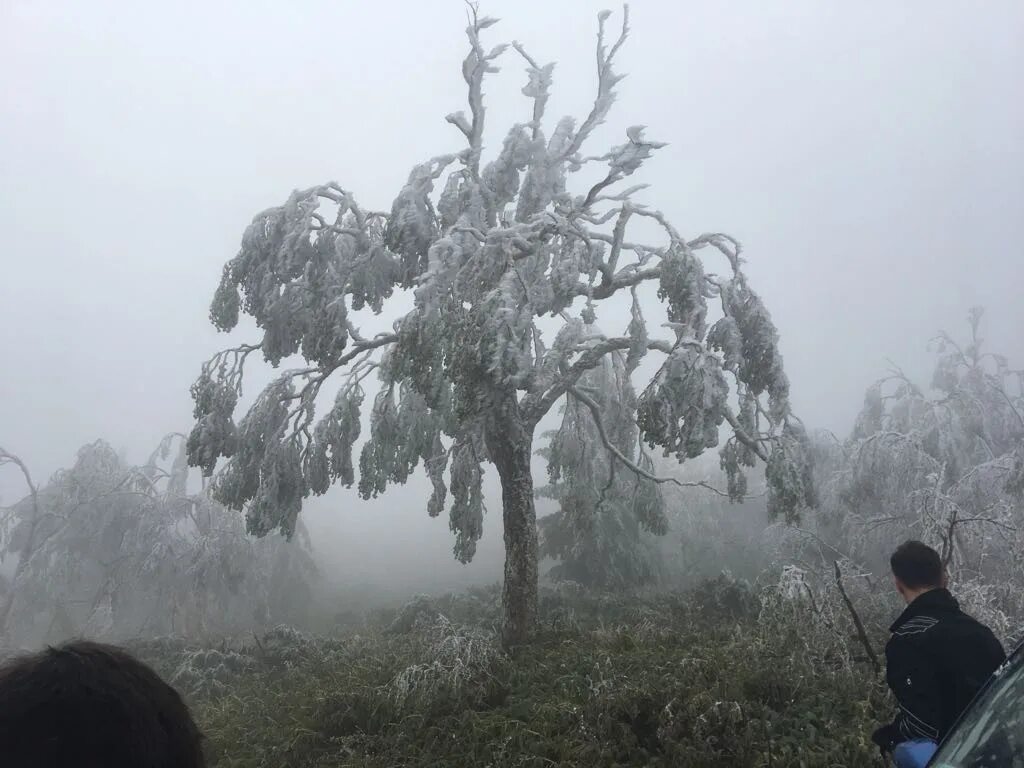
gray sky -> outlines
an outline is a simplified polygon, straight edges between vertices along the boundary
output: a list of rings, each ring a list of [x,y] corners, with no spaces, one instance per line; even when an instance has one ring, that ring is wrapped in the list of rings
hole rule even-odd
[[[0,444],[23,455],[40,480],[72,460],[77,446],[101,436],[140,461],[163,433],[190,426],[189,386],[202,360],[226,342],[209,327],[206,311],[221,270],[254,213],[283,201],[292,189],[336,179],[372,208],[387,208],[415,161],[462,147],[443,115],[463,107],[464,6],[456,0],[381,2],[27,2],[0,0]],[[969,305],[988,306],[987,337],[1020,365],[1024,360],[1021,260],[1024,240],[1024,4],[1011,0],[985,2],[789,0],[777,3],[643,0],[632,4],[632,38],[620,56],[621,98],[594,146],[621,142],[625,126],[646,123],[649,137],[670,142],[642,172],[643,200],[663,210],[684,234],[724,230],[744,241],[752,283],[763,294],[780,331],[796,409],[811,424],[846,432],[867,386],[892,359],[923,376],[927,370],[926,343],[938,327],[958,331]],[[491,0],[482,11],[503,18],[488,41],[521,40],[539,61],[558,60],[549,116],[586,113],[593,93],[595,14],[608,4],[584,1]],[[316,508],[335,535],[376,553],[384,573],[387,549],[431,553],[408,562],[409,573],[427,563],[451,575],[450,538],[444,520],[426,520],[419,486],[367,505],[335,491]],[[487,89],[493,148],[511,122],[527,120],[523,66],[511,55]],[[486,524],[493,550],[499,521],[494,508]],[[8,500],[16,491],[4,475],[0,489]]]

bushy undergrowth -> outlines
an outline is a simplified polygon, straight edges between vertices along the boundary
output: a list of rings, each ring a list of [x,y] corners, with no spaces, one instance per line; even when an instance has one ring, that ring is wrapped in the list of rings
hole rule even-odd
[[[880,763],[867,737],[877,717],[887,713],[884,688],[868,667],[820,657],[779,630],[779,603],[725,578],[686,595],[668,595],[641,601],[580,595],[565,589],[543,595],[541,637],[510,658],[499,649],[493,624],[497,616],[497,591],[482,590],[438,599],[416,598],[404,611],[374,617],[359,630],[336,638],[311,638],[283,627],[235,648],[195,649],[174,641],[149,641],[134,647],[186,694],[205,732],[211,764],[225,768],[280,768],[324,766],[808,766],[874,766]]]

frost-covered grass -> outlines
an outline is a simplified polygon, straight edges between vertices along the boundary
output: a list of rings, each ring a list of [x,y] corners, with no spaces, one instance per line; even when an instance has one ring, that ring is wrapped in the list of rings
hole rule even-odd
[[[204,650],[155,640],[135,649],[184,690],[207,737],[213,766],[547,766],[551,765],[778,766],[878,766],[877,754],[867,738],[877,715],[888,712],[883,688],[867,670],[792,640],[756,598],[730,587],[641,601],[549,594],[542,600],[543,632],[538,641],[510,658],[498,649],[493,627],[499,616],[494,593],[487,592],[416,601],[396,616],[379,615],[363,627],[334,638],[314,639],[279,629],[244,648]]]

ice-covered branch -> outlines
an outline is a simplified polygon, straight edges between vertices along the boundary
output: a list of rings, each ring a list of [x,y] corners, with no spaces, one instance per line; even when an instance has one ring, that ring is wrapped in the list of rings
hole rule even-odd
[[[625,5],[623,9],[622,25],[619,37],[613,45],[610,51],[605,46],[605,23],[610,15],[610,11],[602,11],[599,15],[599,24],[596,54],[598,83],[598,90],[592,109],[561,155],[559,160],[566,160],[576,155],[595,128],[602,124],[610,110],[615,98],[614,86],[625,76],[615,74],[612,69],[614,58],[625,41],[629,31],[629,6]]]
[[[723,409],[724,417],[731,427],[736,438],[740,442],[763,461],[767,462],[769,457],[759,439],[756,439],[745,431],[736,416],[729,407]]]
[[[15,454],[11,453],[0,447],[0,467],[6,464],[10,464],[16,467],[22,475],[27,486],[31,494],[36,495],[36,487],[32,479],[31,474],[26,464]]]
[[[542,122],[550,92],[554,62],[541,66],[530,56],[519,42],[513,42],[513,47],[529,65],[527,70],[529,77],[528,83],[523,89],[523,94],[533,99],[534,104],[530,126],[532,139],[536,141],[540,134]]]
[[[604,424],[600,406],[596,402],[574,385],[568,391],[570,395],[584,404],[590,412],[603,444],[610,454],[627,469],[642,478],[657,484],[669,483],[681,487],[698,487],[703,488],[721,496],[728,497],[729,494],[704,481],[683,481],[677,478],[669,476],[658,476],[646,470],[630,459],[615,446],[609,438]]]
[[[576,359],[570,365],[566,359],[558,376],[543,393],[530,393],[524,397],[522,405],[523,411],[529,421],[535,422],[544,416],[558,400],[566,394],[586,372],[599,364],[604,357],[616,351],[627,351],[636,341],[630,337],[613,337],[599,339],[583,348]],[[647,349],[670,353],[673,345],[662,341],[651,341],[644,345]]]
[[[462,64],[462,74],[468,88],[468,101],[472,119],[468,120],[462,111],[448,115],[446,119],[460,130],[468,140],[469,146],[466,155],[466,164],[474,178],[479,178],[485,115],[482,86],[485,74],[499,71],[492,63],[507,49],[508,45],[498,45],[489,52],[484,51],[480,38],[480,32],[496,23],[497,19],[489,17],[479,17],[477,6],[470,5],[469,10],[471,18],[466,31],[470,44],[470,51]]]

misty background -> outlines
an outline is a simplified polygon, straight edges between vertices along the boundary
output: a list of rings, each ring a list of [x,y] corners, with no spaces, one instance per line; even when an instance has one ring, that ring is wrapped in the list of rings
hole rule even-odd
[[[79,446],[102,436],[134,462],[144,461],[163,434],[191,428],[190,387],[202,361],[233,339],[215,333],[206,314],[221,271],[254,214],[284,201],[291,189],[336,180],[370,208],[387,210],[414,163],[462,147],[462,137],[443,117],[464,107],[465,6],[453,1],[249,3],[0,2],[0,444],[24,458],[39,484],[72,461]],[[686,236],[724,230],[744,243],[749,275],[778,325],[795,411],[811,426],[847,433],[867,386],[894,361],[925,384],[931,367],[926,342],[942,327],[959,337],[970,305],[987,306],[984,337],[1013,360],[1024,356],[1021,260],[1024,240],[1024,45],[1024,6],[1016,2],[714,2],[632,2],[631,34],[618,63],[629,76],[594,145],[619,143],[627,125],[646,123],[649,138],[669,142],[636,179],[652,186],[637,199],[662,210]],[[494,495],[477,559],[467,567],[453,561],[447,519],[426,517],[424,480],[419,478],[373,502],[360,501],[354,490],[335,489],[305,506],[315,550],[336,582],[390,585],[398,592],[498,579],[502,560],[500,509]],[[595,14],[609,3],[490,0],[480,10],[503,19],[486,40],[520,40],[538,61],[558,61],[548,115],[585,114],[593,98]],[[528,118],[522,61],[507,53],[502,72],[487,83],[488,148],[495,149],[510,124]],[[24,494],[19,476],[0,475],[0,499],[9,503]],[[246,382],[250,396],[271,377],[266,369]],[[388,325],[407,304],[398,301],[380,321]]]

